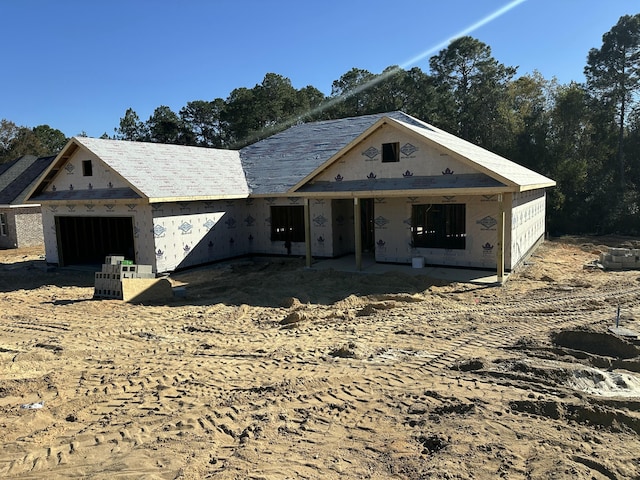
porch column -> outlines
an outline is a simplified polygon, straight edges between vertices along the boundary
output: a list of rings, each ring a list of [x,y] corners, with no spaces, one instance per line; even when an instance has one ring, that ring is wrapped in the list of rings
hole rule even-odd
[[[356,268],[358,271],[362,270],[362,241],[361,214],[360,203],[358,198],[354,196],[354,225],[355,247],[355,252]]]
[[[505,214],[503,194],[498,194],[498,215],[497,222],[498,220],[497,229],[497,279],[500,284],[504,284],[505,264],[504,246],[505,234]]]
[[[310,217],[309,198],[304,198],[304,219],[305,237],[306,259],[306,267],[310,268],[312,264],[311,247],[311,224]]]

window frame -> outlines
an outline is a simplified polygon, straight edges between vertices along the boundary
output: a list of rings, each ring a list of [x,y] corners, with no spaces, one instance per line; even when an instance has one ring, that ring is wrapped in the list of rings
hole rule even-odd
[[[411,229],[412,247],[417,248],[423,248],[457,250],[466,250],[466,204],[455,203],[449,204],[412,204]]]
[[[399,142],[391,142],[387,143],[382,143],[382,157],[381,159],[382,163],[394,163],[400,161],[400,146]]]
[[[300,205],[273,205],[270,207],[271,223],[271,241],[300,242],[305,242],[304,206]]]

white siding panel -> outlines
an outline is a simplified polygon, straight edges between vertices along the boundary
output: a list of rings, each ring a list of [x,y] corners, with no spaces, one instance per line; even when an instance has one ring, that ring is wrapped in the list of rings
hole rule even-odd
[[[511,213],[511,254],[510,263],[507,264],[508,268],[514,268],[526,255],[529,251],[540,239],[544,237],[546,227],[545,223],[546,201],[545,191],[541,189],[521,193],[513,194]]]

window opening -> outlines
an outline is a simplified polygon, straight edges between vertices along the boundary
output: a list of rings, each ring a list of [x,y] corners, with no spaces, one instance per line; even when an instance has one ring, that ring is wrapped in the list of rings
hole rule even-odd
[[[394,143],[386,143],[382,144],[382,163],[393,162],[399,162],[399,143],[398,142]]]
[[[271,206],[271,241],[305,242],[304,223],[304,206]]]
[[[414,247],[419,248],[466,249],[466,204],[422,204],[412,206],[412,242]]]
[[[82,163],[83,176],[92,176],[92,164],[91,160],[83,160]]]

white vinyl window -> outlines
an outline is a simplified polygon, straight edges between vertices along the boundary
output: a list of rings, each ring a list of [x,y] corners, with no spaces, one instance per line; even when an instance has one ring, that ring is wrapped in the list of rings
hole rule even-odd
[[[0,213],[0,235],[5,236],[9,235],[8,234],[7,218],[5,213]]]

